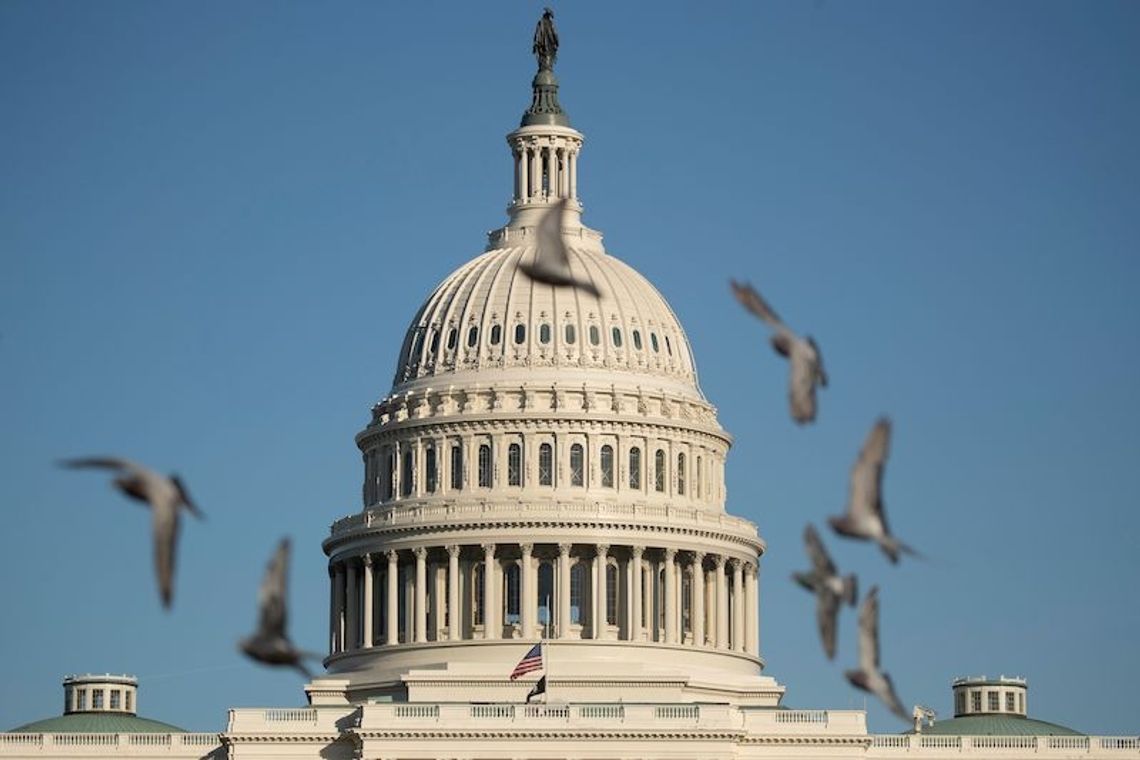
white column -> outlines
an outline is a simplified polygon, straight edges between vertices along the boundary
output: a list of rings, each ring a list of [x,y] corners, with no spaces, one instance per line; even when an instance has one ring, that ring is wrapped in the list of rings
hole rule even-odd
[[[496,602],[497,596],[495,592],[496,579],[495,566],[495,544],[483,544],[484,556],[484,592],[483,605],[484,639],[500,639]]]
[[[541,151],[537,144],[532,143],[531,148],[530,179],[530,198],[538,198],[541,194],[541,180],[542,176],[541,167]]]
[[[655,587],[656,581],[655,563],[651,561],[643,561],[643,570],[641,579],[643,606],[645,614],[645,639],[649,641],[656,641],[658,636]]]
[[[717,604],[715,576],[715,571],[707,571],[703,573],[705,588],[705,613],[706,645],[715,647],[717,640],[716,617]]]
[[[703,563],[705,554],[701,552],[695,552],[691,569],[692,576],[691,589],[692,598],[690,602],[693,637],[693,645],[699,647],[704,646],[705,640],[704,600],[705,596]]]
[[[414,611],[414,640],[419,643],[426,642],[426,595],[427,589],[426,566],[426,548],[417,546],[413,551],[415,558]]]
[[[577,163],[578,151],[576,148],[571,150],[569,158],[569,192],[572,199],[577,200],[578,196],[577,189]]]
[[[373,608],[374,594],[374,568],[371,554],[366,553],[363,557],[364,566],[363,617],[363,640],[362,644],[364,648],[371,648],[374,643],[374,612]]]
[[[521,147],[515,152],[516,166],[516,175],[515,202],[522,200],[525,196],[525,190],[527,182],[527,173],[526,168],[527,156],[525,148]]]
[[[547,188],[547,197],[553,197],[555,190],[555,163],[553,146],[548,146],[546,150],[545,161],[546,166]]]
[[[743,582],[743,563],[735,557],[732,561],[733,580],[732,597],[733,608],[732,645],[733,650],[743,652],[745,648],[744,643],[744,632],[745,626]]]
[[[562,169],[560,172],[560,196],[564,198],[569,198],[569,145],[563,147],[560,151],[562,162]]]
[[[534,571],[532,559],[533,544],[525,543],[520,545],[522,555],[520,573],[520,609],[522,625],[522,636],[527,639],[532,638],[536,627],[537,609],[535,603],[536,592]]]
[[[717,619],[717,647],[721,649],[727,649],[729,645],[728,612],[728,590],[726,581],[725,570],[726,557],[719,554],[716,558],[716,569]]]
[[[745,611],[746,628],[745,639],[747,652],[755,656],[759,655],[758,588],[757,578],[758,568],[756,563],[749,563],[744,579],[746,613]]]
[[[450,641],[458,641],[461,637],[462,629],[460,603],[460,593],[459,562],[460,546],[450,544],[447,548],[448,556],[448,576],[447,580],[448,594],[447,622]]]
[[[338,563],[334,569],[334,611],[335,620],[333,633],[334,645],[334,650],[340,652],[345,650],[345,571],[343,563]]]
[[[558,638],[569,638],[571,625],[570,592],[570,553],[572,545],[568,543],[560,543],[559,548],[558,573],[558,589],[557,600],[558,612],[557,616]]]
[[[386,555],[388,560],[386,577],[387,591],[386,605],[387,609],[387,631],[386,644],[391,645],[399,644],[399,625],[398,602],[399,597],[398,578],[398,552],[394,550],[389,550]]]
[[[607,572],[606,574],[608,551],[608,545],[601,544],[596,546],[595,567],[596,589],[593,633],[594,639],[603,639],[608,638],[607,606]]]
[[[642,635],[643,598],[642,593],[642,556],[645,548],[641,546],[632,546],[631,571],[631,609],[630,640],[640,642]]]
[[[555,199],[560,196],[559,190],[561,182],[558,160],[558,149],[552,144],[548,149],[548,154],[550,177],[548,194],[551,200]]]
[[[359,595],[358,572],[357,567],[350,562],[346,562],[347,580],[346,587],[346,621],[345,650],[356,649],[359,645],[358,637],[359,633]]]
[[[665,643],[675,644],[678,640],[677,590],[676,565],[675,559],[676,550],[672,548],[667,548],[664,555],[665,559],[664,572],[665,588],[664,592],[665,600]]]

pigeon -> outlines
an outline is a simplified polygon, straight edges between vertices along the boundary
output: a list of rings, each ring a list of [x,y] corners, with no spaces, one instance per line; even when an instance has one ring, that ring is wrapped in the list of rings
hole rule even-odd
[[[114,470],[119,474],[112,483],[127,496],[150,505],[153,519],[154,559],[160,595],[164,608],[169,609],[172,603],[175,559],[181,509],[185,509],[199,519],[204,519],[204,515],[191,500],[185,486],[177,475],[164,476],[129,460],[111,457],[93,457],[60,461],[60,465],[69,468],[100,468]]]
[[[870,432],[851,471],[848,501],[845,514],[829,517],[829,524],[836,533],[846,537],[877,542],[892,563],[897,563],[901,552],[917,556],[917,552],[890,534],[882,502],[882,477],[888,453],[891,425],[889,418],[881,417]]]
[[[814,421],[817,413],[816,387],[827,387],[828,379],[824,369],[820,349],[811,336],[800,337],[790,330],[750,284],[742,284],[730,279],[731,287],[736,298],[747,310],[770,326],[775,331],[770,340],[773,350],[789,360],[789,397],[791,416],[796,423],[802,425]]]
[[[562,224],[565,213],[571,201],[564,199],[544,213],[537,227],[536,236],[536,250],[533,262],[520,263],[519,269],[527,276],[536,281],[555,286],[566,286],[573,287],[600,298],[600,291],[592,282],[575,277],[571,272],[568,252],[562,232]]]
[[[291,666],[310,679],[314,677],[301,661],[306,658],[320,659],[320,655],[299,650],[293,644],[286,633],[287,617],[286,603],[287,577],[290,552],[290,539],[283,538],[269,563],[259,591],[259,617],[257,630],[250,636],[239,641],[239,649],[253,660],[272,666]]]
[[[793,580],[816,595],[817,601],[817,620],[822,643],[827,657],[832,660],[835,656],[837,617],[842,602],[846,602],[850,606],[854,606],[857,599],[857,580],[855,574],[840,577],[813,524],[807,524],[804,533],[805,546],[812,565],[812,571],[793,573]]]
[[[859,669],[845,671],[845,676],[852,685],[877,697],[896,715],[905,721],[910,721],[910,717],[905,710],[895,690],[889,675],[879,669],[880,663],[878,629],[878,586],[873,586],[862,603],[859,615]]]

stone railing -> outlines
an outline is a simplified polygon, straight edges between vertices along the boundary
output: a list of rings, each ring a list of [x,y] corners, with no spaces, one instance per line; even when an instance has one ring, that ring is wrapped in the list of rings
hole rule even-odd
[[[330,707],[282,708],[230,708],[226,734],[271,733],[337,734],[341,728],[337,724],[357,708],[339,705]]]
[[[85,757],[90,756],[151,756],[199,758],[221,745],[218,733],[14,733],[0,733],[0,757],[53,756]]]
[[[454,524],[465,519],[474,522],[538,519],[552,520],[583,519],[611,523],[634,522],[640,525],[655,521],[670,526],[725,531],[755,539],[757,535],[756,525],[748,520],[705,508],[665,505],[567,501],[553,503],[511,502],[407,503],[371,509],[342,518],[331,525],[332,539],[363,528],[397,527],[436,524]]]
[[[895,756],[902,753],[924,752],[931,755],[968,754],[983,757],[1029,755],[1061,758],[1084,756],[1140,757],[1140,738],[1130,737],[1062,736],[961,736],[912,734],[908,735],[880,735],[871,737],[869,756]]]

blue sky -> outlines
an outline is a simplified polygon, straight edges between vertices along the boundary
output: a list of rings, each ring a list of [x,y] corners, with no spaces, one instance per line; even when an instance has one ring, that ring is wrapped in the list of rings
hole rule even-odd
[[[584,2],[556,6],[562,103],[587,139],[579,169],[586,224],[605,232],[608,249],[654,281],[689,331],[705,391],[736,441],[728,465],[729,511],[756,520],[769,546],[761,571],[761,648],[791,707],[861,707],[841,672],[854,663],[854,615],[845,616],[835,664],[821,657],[810,598],[787,579],[804,564],[801,531],[842,508],[849,465],[876,415],[890,413],[896,432],[884,488],[892,528],[930,558],[893,568],[871,547],[825,537],[840,565],[881,586],[883,660],[904,699],[951,713],[949,680],[966,673],[1028,677],[1031,714],[1091,733],[1135,734],[1140,675],[1137,534],[1140,530],[1140,359],[1137,348],[1140,217],[1140,6],[1134,3],[824,2],[626,5]],[[405,327],[434,284],[483,248],[485,231],[503,224],[512,170],[504,139],[529,103],[530,39],[540,3],[8,2],[0,4],[0,494],[3,507],[0,730],[60,712],[63,674],[107,670],[140,675],[142,714],[197,730],[224,729],[227,707],[301,704],[300,679],[245,663],[234,644],[253,624],[256,587],[277,538],[294,537],[293,638],[314,649],[325,643],[328,583],[319,543],[332,520],[359,508],[361,464],[352,439],[389,385]],[[184,526],[175,610],[161,612],[150,572],[147,515],[112,492],[100,475],[56,470],[58,457],[118,452],[182,474],[209,520]],[[820,341],[831,377],[817,426],[798,430],[785,414],[785,366],[727,295],[728,277],[752,279],[787,321]],[[871,728],[894,732],[903,726],[871,703]]]

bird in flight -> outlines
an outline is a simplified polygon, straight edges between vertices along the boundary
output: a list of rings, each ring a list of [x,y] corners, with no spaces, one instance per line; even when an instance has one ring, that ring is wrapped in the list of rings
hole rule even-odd
[[[792,420],[801,425],[814,421],[817,414],[816,387],[827,387],[828,378],[824,369],[820,349],[811,336],[800,337],[788,328],[769,305],[751,285],[730,280],[731,287],[734,295],[744,308],[770,326],[775,331],[769,340],[774,350],[789,361],[789,399]]]
[[[295,647],[286,633],[287,621],[286,599],[287,593],[287,578],[290,553],[290,540],[283,537],[268,565],[258,594],[259,615],[257,631],[239,642],[240,649],[253,660],[272,666],[288,666],[296,669],[310,680],[313,676],[303,663],[303,659],[312,658],[320,659],[320,655],[300,650]]]
[[[845,676],[852,685],[877,697],[896,715],[905,721],[909,721],[910,717],[905,710],[895,690],[889,675],[880,670],[880,660],[878,626],[879,607],[877,586],[873,586],[862,603],[859,615],[859,637],[858,641],[859,669],[845,671]]]
[[[842,602],[854,607],[857,599],[857,579],[853,573],[841,578],[813,524],[807,524],[804,533],[805,548],[812,564],[811,572],[795,572],[792,579],[815,594],[817,602],[816,609],[819,631],[824,650],[829,659],[835,658],[837,618]]]
[[[882,498],[882,480],[889,449],[891,422],[887,417],[880,417],[868,435],[851,470],[848,501],[843,515],[829,517],[829,524],[836,533],[849,538],[875,541],[893,564],[897,563],[901,553],[918,556],[917,552],[891,535],[885,514]]]
[[[152,513],[155,570],[163,607],[169,609],[172,603],[173,591],[173,580],[181,510],[185,509],[199,519],[203,519],[204,515],[191,500],[184,484],[177,475],[164,476],[130,460],[112,457],[91,457],[65,460],[59,463],[67,468],[90,468],[109,469],[118,474],[112,483],[126,496],[149,505]]]
[[[601,296],[599,289],[590,281],[577,277],[571,273],[569,256],[562,230],[562,224],[570,199],[564,199],[545,212],[537,226],[536,235],[536,248],[533,261],[521,263],[518,268],[527,276],[536,281],[555,286],[566,286],[576,288],[597,297]]]

